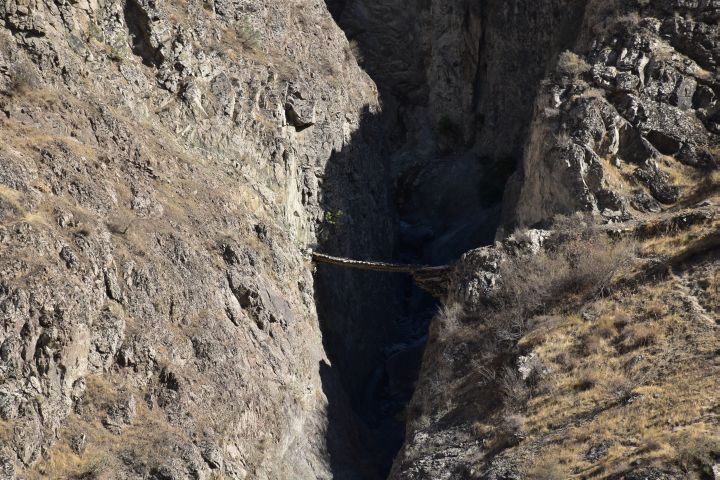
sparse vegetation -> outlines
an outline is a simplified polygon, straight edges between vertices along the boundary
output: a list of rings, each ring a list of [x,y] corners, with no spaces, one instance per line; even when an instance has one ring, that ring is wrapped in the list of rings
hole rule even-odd
[[[321,221],[318,226],[318,237],[322,240],[326,240],[335,234],[343,230],[345,224],[346,218],[344,211],[340,209],[326,210]]]
[[[568,51],[564,51],[559,55],[557,67],[559,71],[564,74],[575,77],[578,77],[590,71],[591,67],[587,62],[587,61],[574,52]]]
[[[448,335],[459,330],[462,326],[461,319],[464,315],[462,308],[462,304],[458,302],[452,302],[441,306],[436,317],[438,323],[441,327],[446,335]]]
[[[243,17],[237,24],[235,28],[236,40],[243,48],[249,51],[256,51],[260,49],[260,34],[253,26],[249,18]]]
[[[336,226],[343,220],[344,216],[344,212],[341,210],[336,210],[330,211],[325,212],[325,223],[329,225]]]
[[[581,218],[575,219],[557,218],[554,226],[565,238],[557,246],[550,246],[529,258],[519,257],[510,260],[503,268],[503,284],[494,300],[502,309],[504,316],[511,316],[509,324],[515,327],[516,335],[524,335],[523,323],[532,316],[541,313],[551,304],[568,295],[586,296],[606,292],[613,276],[622,266],[626,266],[632,259],[635,249],[634,242],[630,240],[615,241],[587,226]],[[512,335],[507,339],[512,339],[516,336]]]
[[[599,383],[600,379],[600,375],[597,368],[591,368],[580,371],[577,375],[576,382],[573,387],[576,391],[582,392],[589,390],[595,387]]]
[[[500,378],[498,385],[499,390],[506,405],[512,408],[516,408],[524,404],[528,397],[529,393],[528,387],[521,375],[516,368],[506,366]]]
[[[710,386],[717,374],[717,367],[706,364],[688,369],[693,360],[720,348],[706,314],[689,312],[682,274],[637,281],[635,274],[662,243],[656,237],[612,237],[593,227],[590,217],[556,217],[551,227],[555,232],[537,253],[512,254],[499,268],[501,283],[479,311],[464,311],[462,302],[444,307],[437,317],[437,373],[434,390],[438,397],[433,417],[461,408],[456,395],[471,395],[484,405],[468,430],[487,445],[490,457],[522,458],[527,478],[564,479],[579,471],[588,478],[601,478],[633,470],[633,465],[649,464],[676,469],[681,466],[688,475],[708,475],[708,467],[719,462],[715,443],[700,442],[698,432],[718,431],[716,418],[705,413],[713,395]],[[711,268],[693,276],[705,292],[717,292],[716,276]],[[713,229],[717,221],[683,228],[701,237]],[[718,303],[706,294],[696,293],[706,312],[717,311]],[[515,235],[519,245],[530,244],[534,235]],[[590,449],[606,441],[604,450]],[[598,457],[588,454],[588,450],[601,452]],[[624,442],[614,443],[604,440],[619,438]],[[523,422],[508,422],[517,417]]]
[[[587,223],[576,218],[557,218],[554,225],[563,241],[546,245],[545,251],[530,258],[519,257],[502,268],[504,283],[490,311],[483,312],[484,335],[499,335],[500,341],[492,358],[483,351],[484,366],[491,364],[502,371],[495,383],[503,405],[495,414],[499,419],[518,414],[525,418],[524,439],[516,445],[507,443],[505,449],[521,449],[540,438],[558,442],[558,447],[545,446],[541,453],[525,464],[528,478],[568,478],[568,472],[594,472],[592,461],[586,458],[587,442],[597,438],[632,438],[631,444],[609,446],[602,462],[604,475],[630,471],[632,462],[641,458],[659,464],[683,465],[684,471],[709,475],[709,468],[718,462],[717,444],[713,435],[710,442],[699,441],[703,434],[695,434],[695,441],[688,432],[706,432],[708,428],[697,409],[698,397],[707,398],[708,372],[680,372],[668,367],[686,354],[693,340],[667,336],[679,328],[676,304],[682,305],[682,295],[664,282],[649,284],[631,292],[616,283],[637,267],[635,241],[616,241],[582,226]],[[548,363],[547,373],[539,381],[522,380],[511,352],[532,349],[534,356]],[[698,337],[709,343],[701,349],[712,349],[711,332],[698,325]],[[506,435],[500,430],[494,434],[498,442]],[[677,283],[678,279],[668,278],[665,282]]]
[[[189,442],[185,433],[171,425],[165,417],[164,411],[157,407],[151,408],[143,402],[138,402],[137,417],[119,433],[113,433],[103,426],[102,421],[122,395],[107,378],[98,376],[88,376],[85,395],[78,407],[78,413],[71,414],[56,443],[44,459],[32,468],[23,472],[23,478],[33,479],[70,479],[91,478],[106,479],[115,478],[115,474],[120,471],[122,462],[132,461],[136,468],[144,468],[146,473],[152,468],[162,465],[172,454],[173,447]],[[80,451],[74,450],[72,446],[80,436],[86,446]]]
[[[654,344],[658,341],[658,332],[652,325],[644,324],[633,324],[623,330],[623,335],[622,346],[625,351],[631,351],[636,349]]]
[[[346,61],[349,61],[354,58],[357,63],[361,65],[364,63],[364,57],[358,42],[355,40],[350,40],[345,52],[346,54]]]
[[[24,62],[18,62],[11,72],[10,81],[7,87],[6,93],[11,96],[20,96],[27,93],[37,87],[37,77],[32,66]]]
[[[670,44],[713,67],[710,49],[690,53],[706,13],[651,20],[610,42],[595,41],[584,25],[578,33],[565,23],[605,23],[583,9],[431,8],[440,15],[460,15],[423,29],[427,15],[406,11],[381,31],[383,15],[395,9],[378,5],[347,19],[368,37],[367,56],[388,55],[381,91],[408,89],[381,106],[375,84],[353,64],[364,62],[357,41],[347,44],[321,1],[238,6],[209,2],[127,2],[91,10],[61,7],[62,19],[51,1],[17,7],[2,35],[13,55],[2,54],[1,289],[7,342],[2,344],[3,414],[16,420],[0,420],[0,445],[21,455],[42,455],[19,478],[108,479],[121,477],[328,477],[338,457],[326,462],[325,440],[365,444],[362,428],[345,430],[343,386],[362,404],[366,378],[382,371],[382,382],[395,391],[398,382],[391,369],[412,362],[395,351],[384,372],[381,345],[401,330],[358,304],[385,300],[420,349],[425,322],[412,314],[424,301],[401,284],[328,274],[313,284],[312,266],[301,248],[315,240],[308,222],[317,222],[319,249],[372,258],[398,239],[378,237],[397,220],[383,202],[396,200],[403,216],[430,215],[428,232],[395,246],[431,253],[472,240],[492,220],[507,178],[520,162],[523,168],[509,185],[538,202],[527,206],[533,222],[576,201],[565,202],[576,184],[594,193],[605,220],[619,223],[594,230],[589,219],[561,217],[543,226],[555,233],[530,231],[519,241],[466,253],[469,260],[438,271],[437,291],[450,290],[450,301],[438,313],[424,360],[425,383],[408,410],[409,428],[423,429],[423,442],[441,448],[446,440],[461,444],[443,452],[450,459],[468,449],[470,461],[485,462],[497,455],[505,471],[494,478],[618,478],[636,466],[651,465],[709,479],[719,459],[717,222],[657,218],[657,228],[638,233],[639,255],[627,213],[644,220],[662,207],[669,215],[720,193],[713,140],[717,72],[701,72]],[[430,91],[468,107],[436,115],[428,126],[439,151],[462,146],[458,155],[440,155],[449,164],[462,156],[481,165],[475,188],[489,208],[454,215],[442,181],[431,184],[435,155],[412,157],[413,135],[402,135],[423,118],[383,133],[378,117],[412,115],[411,107]],[[683,204],[656,206],[632,171],[643,164],[643,137],[667,154],[654,160],[679,189]],[[289,81],[307,93],[308,106],[316,102],[317,125],[297,136],[282,114]],[[564,77],[549,79],[536,99],[536,78],[547,73],[545,46],[565,44],[572,38],[581,54],[566,51],[557,60]],[[382,181],[384,174],[429,182],[413,194],[390,198]],[[411,152],[386,171],[356,178],[392,152]],[[446,470],[457,478],[493,478],[477,470]],[[140,32],[122,7],[144,9]],[[518,28],[507,34],[491,21],[544,29],[541,33]],[[398,299],[371,298],[370,289],[399,292]],[[364,327],[354,316],[371,320],[368,339],[355,339]],[[132,415],[107,422],[132,399]],[[618,0],[588,2],[595,5],[636,5]],[[192,115],[199,99],[207,117]],[[468,88],[480,94],[452,100]],[[90,22],[86,45],[78,34]],[[508,58],[497,58],[506,41]]]

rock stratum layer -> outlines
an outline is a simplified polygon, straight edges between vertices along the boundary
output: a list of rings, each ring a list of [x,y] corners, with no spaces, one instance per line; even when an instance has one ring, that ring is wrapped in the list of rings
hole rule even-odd
[[[6,0],[0,7],[0,476],[9,478],[246,479],[371,479],[385,477],[399,444],[390,479],[711,478],[720,474],[718,403],[718,199],[720,7],[714,1],[468,0],[409,2],[398,0],[231,0],[167,2],[140,0]],[[432,300],[411,287],[407,278],[313,266],[308,246],[337,257],[393,264],[449,265],[431,286],[445,304],[428,327]]]

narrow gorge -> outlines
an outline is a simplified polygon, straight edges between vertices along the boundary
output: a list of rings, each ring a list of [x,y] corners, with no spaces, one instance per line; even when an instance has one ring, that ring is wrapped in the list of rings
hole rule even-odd
[[[181,0],[6,0],[0,11],[0,479],[254,479],[417,480],[720,479],[720,351],[719,206],[720,198],[720,8],[714,0]],[[429,282],[409,274],[359,270],[315,261],[314,253],[397,264],[448,267]]]
[[[492,244],[501,221],[504,186],[520,161],[538,84],[560,52],[569,47],[577,37],[583,14],[584,2],[558,2],[552,6],[536,2],[432,3],[412,5],[402,1],[328,1],[328,9],[346,34],[356,57],[378,86],[383,111],[365,120],[358,131],[379,146],[386,191],[386,211],[378,210],[368,220],[389,226],[389,250],[372,250],[373,246],[354,246],[353,238],[361,232],[377,229],[343,221],[342,214],[354,219],[363,216],[354,209],[363,208],[368,199],[339,200],[327,207],[329,212],[342,212],[332,225],[336,237],[318,244],[319,251],[351,258],[380,259],[404,264],[441,265],[455,263],[466,250]],[[316,280],[319,314],[326,350],[337,369],[360,422],[369,429],[362,458],[375,458],[384,479],[403,438],[405,409],[416,381],[430,322],[437,309],[437,300],[414,284],[408,276],[343,271],[323,265]],[[509,23],[517,26],[510,32],[502,27]],[[376,171],[365,174],[370,182]],[[344,472],[339,478],[355,478]],[[348,191],[330,186],[330,190]]]

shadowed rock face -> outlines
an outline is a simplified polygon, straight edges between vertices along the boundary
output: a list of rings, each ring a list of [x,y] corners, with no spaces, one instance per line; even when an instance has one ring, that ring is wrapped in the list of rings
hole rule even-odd
[[[492,242],[499,219],[499,210],[505,182],[521,158],[540,81],[561,51],[572,46],[581,29],[585,1],[503,2],[406,2],[399,0],[373,2],[350,0],[343,2],[329,2],[330,9],[360,53],[361,63],[376,81],[380,90],[387,120],[386,141],[400,227],[399,234],[405,250],[429,262],[441,262],[456,257],[473,246]]]
[[[529,125],[538,83],[554,56],[574,38],[582,12],[582,2],[421,2],[352,0],[344,2],[328,2],[328,8],[353,44],[352,52],[378,85],[384,111],[370,120],[362,132],[375,138],[385,163],[388,219],[393,232],[390,251],[377,260],[436,265],[452,262],[469,249],[493,242],[499,221],[504,184],[520,157],[524,135]],[[400,444],[403,424],[393,419],[401,417],[414,384],[435,302],[411,285],[408,280],[319,267],[318,294],[325,344],[361,417],[367,421],[384,453],[379,454],[386,466]],[[320,242],[320,250],[339,256],[368,258],[368,247],[351,247],[354,233],[343,231]],[[353,202],[342,197],[328,210],[348,212],[356,219]],[[507,23],[517,24],[518,28],[505,29]]]

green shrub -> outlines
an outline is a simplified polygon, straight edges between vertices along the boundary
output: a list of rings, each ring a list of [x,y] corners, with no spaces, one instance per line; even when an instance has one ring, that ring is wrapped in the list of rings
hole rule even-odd
[[[333,211],[329,211],[325,212],[325,223],[329,225],[335,226],[341,223],[344,217],[344,212],[341,210],[337,210]]]

